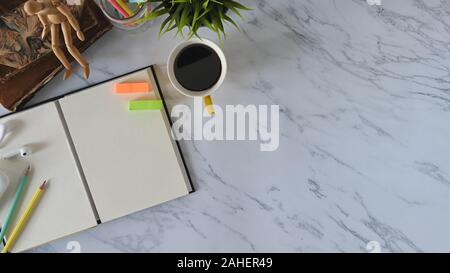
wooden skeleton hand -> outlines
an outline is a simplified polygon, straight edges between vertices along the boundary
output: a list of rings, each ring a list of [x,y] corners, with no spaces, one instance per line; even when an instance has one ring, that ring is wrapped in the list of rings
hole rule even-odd
[[[85,39],[84,33],[80,30],[81,31],[77,31],[76,33],[79,40],[84,41]]]
[[[44,25],[43,28],[41,38],[43,40],[45,40],[49,32],[50,31],[48,26]]]

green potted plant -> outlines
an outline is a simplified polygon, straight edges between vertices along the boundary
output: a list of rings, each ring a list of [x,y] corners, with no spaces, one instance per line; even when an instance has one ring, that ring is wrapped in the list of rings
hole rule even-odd
[[[234,0],[148,0],[148,2],[153,2],[158,5],[148,14],[147,19],[150,20],[163,16],[165,17],[160,28],[160,35],[169,31],[176,30],[178,35],[182,35],[183,28],[188,27],[189,31],[189,39],[196,35],[198,38],[198,30],[202,27],[206,27],[208,28],[217,34],[220,41],[226,36],[224,28],[224,23],[227,22],[231,24],[239,30],[239,28],[234,20],[229,15],[229,11],[242,18],[240,11],[250,9]]]

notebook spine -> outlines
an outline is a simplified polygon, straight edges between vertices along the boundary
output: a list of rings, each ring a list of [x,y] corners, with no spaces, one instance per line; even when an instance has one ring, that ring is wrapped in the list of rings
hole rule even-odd
[[[79,157],[75,148],[73,140],[71,135],[59,101],[54,101],[55,105],[63,127],[65,132],[68,143],[76,164],[79,175],[84,187],[94,215],[97,222],[97,224],[101,224],[101,220],[91,192],[79,158]]]

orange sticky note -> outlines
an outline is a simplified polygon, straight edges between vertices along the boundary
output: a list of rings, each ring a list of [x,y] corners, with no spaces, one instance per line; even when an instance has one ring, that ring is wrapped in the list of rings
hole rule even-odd
[[[147,82],[125,82],[123,83],[115,83],[115,90],[114,90],[116,94],[121,94],[140,93],[147,93],[151,91],[151,85]]]

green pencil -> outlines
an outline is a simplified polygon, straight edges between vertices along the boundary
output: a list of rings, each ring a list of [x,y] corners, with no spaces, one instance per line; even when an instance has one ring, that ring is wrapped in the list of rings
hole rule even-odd
[[[0,240],[3,241],[3,239],[7,231],[12,219],[17,206],[21,197],[23,191],[27,182],[27,178],[30,170],[30,166],[28,166],[23,175],[21,179],[20,183],[16,192],[14,198],[7,214],[3,222],[2,223],[2,228],[0,234]]]

